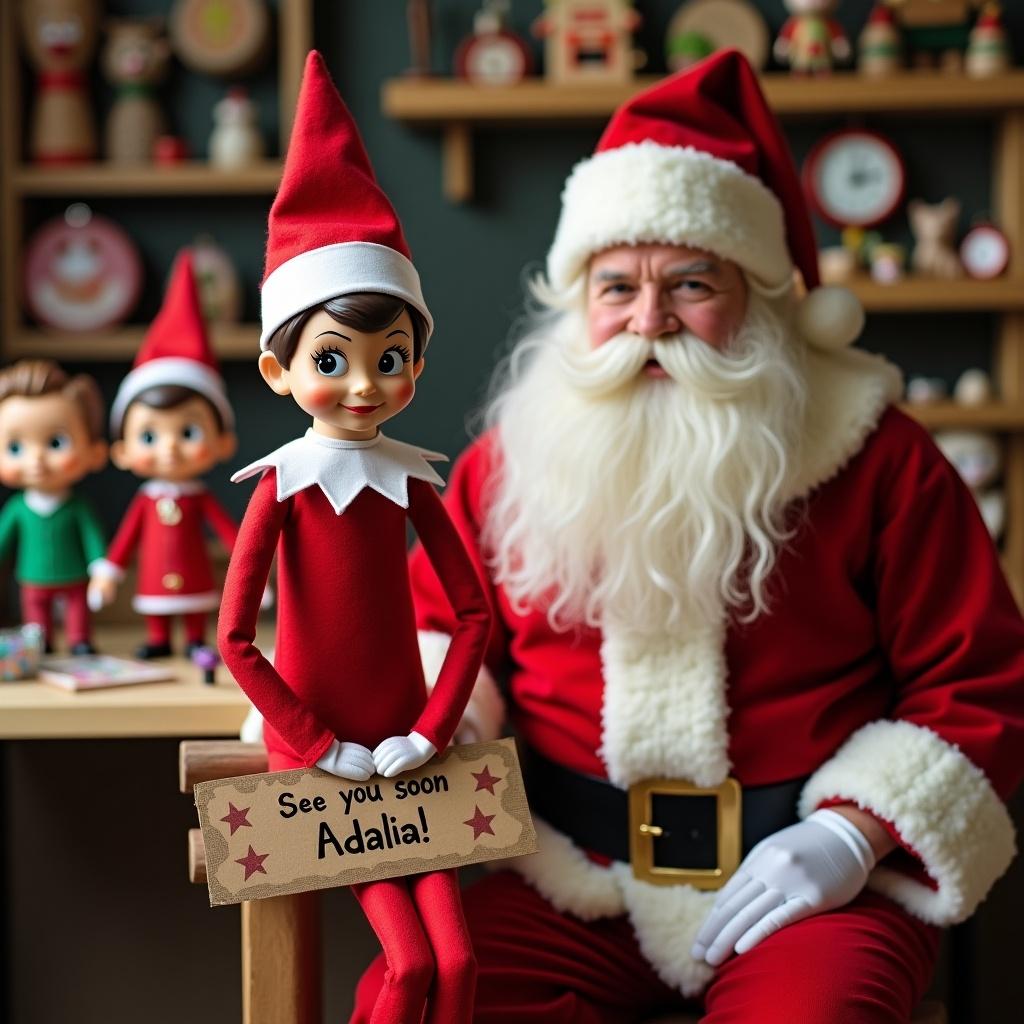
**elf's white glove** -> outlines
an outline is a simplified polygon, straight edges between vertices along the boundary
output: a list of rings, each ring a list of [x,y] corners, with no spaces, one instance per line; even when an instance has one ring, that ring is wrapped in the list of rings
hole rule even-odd
[[[846,817],[827,809],[814,812],[806,820],[777,832],[758,843],[748,854],[733,877],[719,893],[708,916],[697,935],[690,955],[717,968],[734,952],[741,955],[781,928],[807,917],[845,905],[860,893],[876,860],[867,838]]]
[[[406,736],[395,736],[384,740],[374,750],[372,756],[376,771],[385,777],[390,778],[402,772],[420,767],[436,753],[436,747],[422,735],[414,731]]]
[[[317,767],[335,776],[356,781],[365,781],[374,774],[374,761],[369,749],[357,743],[339,741],[336,737],[331,745],[316,763]]]

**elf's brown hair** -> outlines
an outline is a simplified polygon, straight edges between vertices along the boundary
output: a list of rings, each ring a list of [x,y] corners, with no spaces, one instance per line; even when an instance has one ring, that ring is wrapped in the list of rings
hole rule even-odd
[[[98,386],[93,378],[83,374],[70,377],[55,361],[39,359],[24,359],[0,371],[0,403],[11,397],[33,398],[53,394],[60,394],[78,410],[91,442],[104,441],[104,403]]]
[[[225,426],[223,416],[217,406],[201,393],[187,386],[170,384],[171,385],[155,385],[144,390],[129,403],[121,420],[115,440],[122,440],[124,436],[124,425],[128,410],[138,403],[154,409],[163,410],[172,409],[194,398],[201,398],[211,411],[219,432],[223,433]]]
[[[302,330],[310,317],[320,310],[327,312],[336,322],[366,333],[378,332],[394,323],[404,310],[408,310],[413,327],[413,363],[418,363],[427,337],[427,323],[422,313],[403,299],[380,293],[367,292],[344,295],[305,310],[293,316],[274,331],[269,340],[267,347],[283,368],[288,369],[295,352]]]

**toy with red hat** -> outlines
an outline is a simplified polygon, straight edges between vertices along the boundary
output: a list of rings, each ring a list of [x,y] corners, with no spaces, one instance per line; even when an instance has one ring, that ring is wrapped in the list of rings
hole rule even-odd
[[[204,324],[189,251],[184,251],[177,257],[162,307],[146,335],[129,374],[122,381],[111,408],[111,462],[145,480],[129,506],[103,561],[91,568],[90,601],[95,608],[109,602],[137,552],[139,564],[134,609],[146,618],[146,641],[136,652],[142,658],[170,655],[172,616],[183,617],[188,650],[204,644],[207,615],[220,604],[206,548],[205,529],[209,525],[229,551],[234,545],[238,526],[199,478],[217,464],[231,457],[235,452],[234,417]]]
[[[271,770],[316,766],[342,778],[363,781],[375,772],[390,776],[419,767],[451,741],[478,672],[489,632],[488,605],[471,562],[433,486],[442,482],[428,463],[439,456],[383,436],[378,426],[411,400],[432,322],[398,217],[377,182],[354,121],[334,86],[318,52],[307,59],[280,189],[270,212],[262,311],[260,372],[277,395],[290,396],[313,417],[309,431],[233,475],[235,481],[260,476],[247,509],[225,582],[217,640],[225,665],[265,719],[264,736]],[[355,886],[358,900],[396,969],[373,1009],[373,1021],[420,1021],[429,996],[428,1020],[470,1024],[475,975],[454,872],[430,872]],[[460,623],[441,672],[442,681],[428,698],[417,643],[406,559],[406,532],[413,524]],[[261,592],[276,551],[278,555],[278,624],[274,663],[267,661],[253,644]],[[393,340],[408,313],[413,342],[398,360]],[[359,318],[371,307],[384,317],[375,327]]]
[[[797,328],[808,343],[823,348],[839,348],[855,340],[864,325],[864,311],[848,289],[820,286],[816,244],[804,195],[783,132],[761,91],[755,72],[739,50],[726,50],[672,76],[632,98],[615,113],[592,156],[576,165],[565,185],[560,219],[547,260],[547,276],[554,287],[567,290],[581,278],[592,254],[619,244],[666,243],[705,249],[742,267],[752,288],[769,295],[781,296],[796,288],[795,270],[799,271],[806,292],[797,311]]]

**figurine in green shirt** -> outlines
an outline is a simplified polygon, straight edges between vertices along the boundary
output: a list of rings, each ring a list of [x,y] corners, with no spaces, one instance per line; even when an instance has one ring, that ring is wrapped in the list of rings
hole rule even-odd
[[[47,651],[52,651],[54,602],[63,600],[66,639],[73,654],[93,653],[87,597],[88,567],[104,557],[106,544],[103,529],[90,504],[70,490],[82,478],[105,467],[107,459],[102,398],[94,379],[85,375],[70,377],[53,361],[27,358],[0,372],[0,484],[19,491],[0,508],[0,560],[15,555],[15,576],[19,584],[23,622],[38,623],[44,631]]]

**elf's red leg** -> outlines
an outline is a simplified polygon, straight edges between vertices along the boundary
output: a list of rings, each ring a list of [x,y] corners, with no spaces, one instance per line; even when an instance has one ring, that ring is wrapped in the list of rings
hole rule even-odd
[[[383,981],[370,1015],[353,1018],[375,1024],[419,1024],[434,974],[434,959],[409,888],[407,877],[354,885],[350,887],[381,944],[386,965]]]
[[[436,965],[434,983],[427,1001],[425,1024],[472,1024],[476,978],[476,963],[463,912],[456,870],[445,870],[408,877],[410,890],[432,950]]]
[[[145,615],[147,644],[155,647],[169,645],[171,637],[171,615]]]
[[[54,588],[24,584],[20,585],[20,596],[23,622],[37,624],[42,628],[47,649],[53,647],[52,624],[52,606],[54,594]]]
[[[186,643],[202,645],[205,641],[205,636],[208,614],[207,612],[192,612],[183,615]]]

